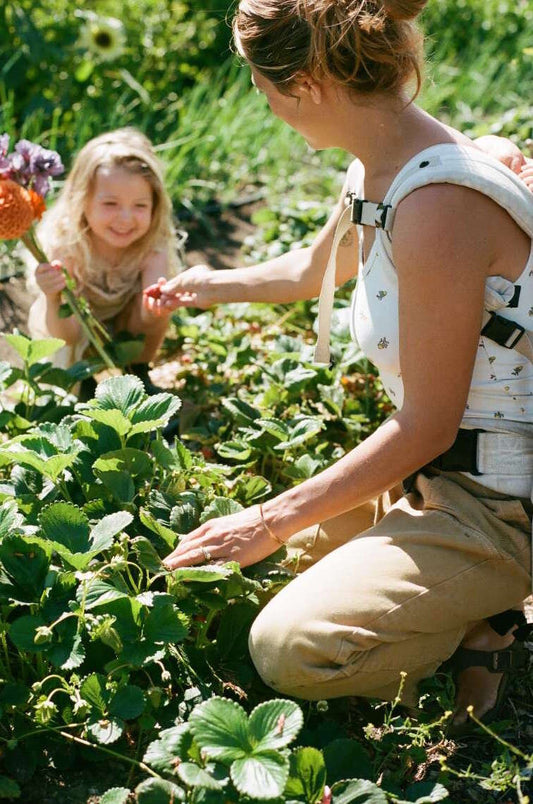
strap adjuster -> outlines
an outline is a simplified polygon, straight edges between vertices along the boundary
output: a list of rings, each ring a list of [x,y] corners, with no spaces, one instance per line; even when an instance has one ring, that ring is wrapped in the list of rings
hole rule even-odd
[[[363,199],[360,199],[352,195],[350,199],[351,207],[351,223],[353,224],[360,225],[362,220],[363,204],[365,203]]]
[[[351,206],[351,223],[358,225],[368,225],[380,229],[386,230],[388,222],[388,215],[392,208],[391,204],[378,203],[359,198],[355,193],[349,192],[346,197],[346,204]]]
[[[526,330],[522,326],[503,317],[491,311],[489,320],[481,330],[481,334],[496,342],[499,345],[512,350],[520,340]]]
[[[528,651],[524,649],[517,649],[513,650],[508,648],[493,652],[491,655],[491,666],[487,666],[490,672],[499,673],[514,669],[515,670],[523,670],[528,668],[530,661]]]

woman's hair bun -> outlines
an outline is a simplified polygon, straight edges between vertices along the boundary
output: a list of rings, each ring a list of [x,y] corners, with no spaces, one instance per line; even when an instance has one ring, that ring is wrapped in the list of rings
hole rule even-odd
[[[408,20],[413,19],[419,15],[427,3],[427,0],[381,0],[385,11],[388,16],[394,19],[401,20]]]

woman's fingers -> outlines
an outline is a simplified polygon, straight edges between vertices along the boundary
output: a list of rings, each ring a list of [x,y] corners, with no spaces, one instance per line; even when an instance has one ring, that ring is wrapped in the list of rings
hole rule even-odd
[[[244,567],[261,560],[276,551],[280,546],[269,536],[255,506],[235,514],[211,520],[183,538],[173,552],[164,559],[164,565],[170,570],[186,566],[192,566],[214,561],[219,563],[232,560],[237,561]]]
[[[200,528],[183,538],[173,552],[166,557],[163,562],[168,569],[174,569],[178,567],[191,566],[208,563],[214,560],[222,560],[226,557],[223,554],[223,545],[214,542],[213,534],[205,533],[205,526],[201,526]]]

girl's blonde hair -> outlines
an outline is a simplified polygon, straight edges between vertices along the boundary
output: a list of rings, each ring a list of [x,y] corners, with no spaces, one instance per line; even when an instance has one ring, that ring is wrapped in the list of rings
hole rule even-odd
[[[414,21],[428,0],[241,0],[233,24],[236,47],[252,67],[277,86],[280,92],[290,95],[292,85],[300,73],[319,78],[329,78],[349,90],[362,94],[378,92],[396,93],[414,77],[416,84],[414,98],[420,89],[422,80],[422,37]]]
[[[85,210],[94,186],[97,173],[100,168],[120,167],[129,172],[142,176],[152,188],[153,204],[150,228],[143,236],[125,249],[121,262],[127,262],[129,266],[140,266],[144,258],[153,250],[167,252],[170,273],[177,273],[178,265],[176,236],[172,220],[172,205],[164,185],[163,170],[149,139],[135,128],[123,128],[94,137],[78,153],[71,170],[55,203],[44,219],[41,233],[51,255],[74,264],[83,272],[82,266],[88,265],[91,259],[90,229],[85,216]]]

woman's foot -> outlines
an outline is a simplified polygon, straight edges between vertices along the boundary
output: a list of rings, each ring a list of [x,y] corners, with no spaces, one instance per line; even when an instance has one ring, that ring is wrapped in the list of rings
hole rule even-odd
[[[492,672],[487,667],[479,666],[470,666],[457,673],[456,681],[457,692],[456,699],[456,706],[452,722],[452,728],[460,727],[467,722],[469,718],[467,708],[472,706],[476,718],[480,719],[488,712],[495,707],[503,678],[503,673]],[[463,649],[489,652],[498,651],[509,647],[515,641],[511,631],[502,636],[495,632],[487,621],[482,621],[475,626],[465,637],[461,645]]]
[[[476,624],[466,635],[462,643],[450,661],[457,687],[456,707],[449,731],[451,737],[469,729],[469,711],[471,707],[476,718],[489,722],[497,716],[504,697],[506,686],[510,675],[513,671],[526,668],[529,663],[529,652],[518,643],[529,639],[533,626],[527,623],[522,610],[508,610]]]

